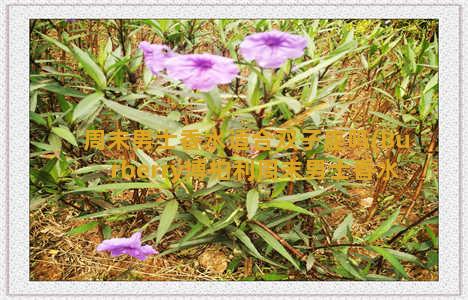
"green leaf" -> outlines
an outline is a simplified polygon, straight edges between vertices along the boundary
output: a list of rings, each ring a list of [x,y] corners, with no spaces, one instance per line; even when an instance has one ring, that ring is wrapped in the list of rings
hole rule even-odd
[[[280,89],[294,87],[296,83],[301,81],[314,74],[317,73],[323,69],[339,60],[343,57],[350,51],[353,49],[356,44],[355,40],[354,42],[353,40],[352,45],[353,46],[346,50],[333,55],[322,60],[320,63],[313,67],[293,77],[281,86]]]
[[[181,243],[175,243],[170,245],[169,247],[170,249],[163,251],[157,256],[161,257],[168,254],[179,251],[180,249],[185,248],[192,247],[200,244],[204,244],[205,245],[210,243],[214,241],[220,237],[218,236],[211,236],[203,238],[188,241]]]
[[[162,187],[160,188],[171,189],[172,185],[170,179],[166,178],[165,178],[157,172],[153,173],[152,167],[150,167],[148,171],[148,177],[150,181],[159,183]],[[151,157],[142,150],[137,148],[134,152],[142,163],[145,165],[152,166],[156,164],[157,164]]]
[[[38,96],[39,92],[37,91],[32,91],[30,94],[30,101],[29,110],[33,112],[35,112],[37,107]]]
[[[265,273],[262,277],[263,280],[268,281],[279,281],[288,280],[289,278],[290,277],[286,274],[270,273],[266,274]]]
[[[311,270],[315,262],[315,258],[313,254],[309,254],[306,261],[306,270],[309,271]]]
[[[259,194],[257,190],[253,189],[247,193],[246,200],[247,216],[250,221],[255,215],[259,205]]]
[[[71,144],[77,147],[78,147],[77,141],[76,140],[73,134],[70,130],[69,128],[62,126],[60,127],[53,127],[51,131],[55,134],[61,138],[65,140]]]
[[[38,88],[46,90],[60,95],[74,97],[81,98],[85,96],[84,94],[79,91],[69,87],[64,87],[57,83],[49,83],[51,84],[47,84],[38,86]],[[33,85],[32,90],[34,87]]]
[[[274,201],[281,201],[296,202],[301,201],[312,198],[318,196],[322,194],[330,188],[331,187],[328,187],[324,189],[321,189],[310,192],[298,194],[284,196],[274,199]]]
[[[336,252],[335,250],[334,255],[338,263],[349,273],[354,277],[357,279],[361,280],[365,280],[365,278],[360,273],[349,261],[347,255],[337,251]]]
[[[146,86],[147,88],[149,84],[153,78],[153,74],[148,67],[145,67],[143,70],[143,81],[146,89]]]
[[[425,265],[426,268],[430,268],[429,269],[438,264],[438,251],[433,250],[429,250],[426,256],[427,257],[427,261]]]
[[[206,213],[206,212],[203,211],[203,212],[193,207],[189,211],[197,220],[198,221],[205,226],[210,226],[212,222]]]
[[[46,126],[47,126],[47,122],[43,117],[36,113],[32,111],[30,111],[30,120],[39,125]]]
[[[390,277],[378,274],[368,274],[366,277],[367,280],[372,281],[394,281],[397,279]]]
[[[313,216],[313,213],[305,209],[290,202],[282,200],[275,200],[266,203],[262,203],[261,206],[263,208],[276,208],[285,210],[290,211],[292,211],[304,214],[311,216]]]
[[[112,41],[110,37],[109,37],[106,44],[102,43],[99,45],[101,45],[99,49],[98,54],[97,60],[100,66],[104,66],[106,59],[111,52],[112,54]]]
[[[126,183],[117,183],[105,184],[87,187],[85,188],[80,188],[66,192],[66,193],[87,192],[103,192],[115,190],[137,189],[150,188],[158,188],[161,186],[157,183],[141,182],[128,182]]]
[[[140,204],[124,206],[123,207],[113,208],[94,213],[77,217],[77,219],[83,219],[94,218],[111,216],[115,215],[119,215],[133,212],[143,210],[154,208],[159,206],[163,204],[160,202],[152,202],[150,203]]]
[[[237,110],[231,113],[233,115],[238,115],[254,111],[265,108],[270,107],[281,104],[285,104],[289,106],[292,110],[296,111],[300,111],[301,107],[301,106],[300,102],[293,98],[292,97],[276,96],[274,100],[268,102],[263,104]]]
[[[173,132],[177,130],[181,127],[179,123],[162,116],[143,111],[141,111],[119,104],[119,103],[107,100],[103,100],[104,104],[109,108],[129,119],[135,121],[148,127],[155,130],[168,130],[169,132]]]
[[[156,244],[160,244],[159,243],[164,235],[166,234],[170,227],[177,213],[178,206],[178,202],[174,199],[175,200],[170,200],[166,205],[161,215],[160,222],[157,230],[156,237]]]
[[[418,118],[414,117],[413,115],[407,114],[402,114],[402,118],[405,123],[408,123],[412,121],[418,121]]]
[[[313,102],[316,99],[318,86],[318,75],[316,74],[312,74],[311,77],[311,81],[310,85],[306,85],[303,90],[303,93],[301,97],[301,102],[307,103],[309,104]]]
[[[208,107],[208,109],[216,115],[219,115],[221,108],[222,100],[217,88],[214,89],[208,92],[203,93],[204,99]]]
[[[238,229],[235,230],[231,233],[236,237],[253,253],[257,258],[261,258],[262,256],[258,251],[255,246],[252,242],[250,238],[242,230]]]
[[[53,151],[57,151],[60,149],[55,149],[52,145],[38,142],[31,141],[31,144],[37,147],[38,148],[43,150],[52,152]]]
[[[73,111],[73,119],[72,117],[73,122],[80,119],[84,119],[86,118],[97,110],[101,102],[100,100],[104,97],[104,93],[100,92],[102,91],[98,91],[85,97],[77,104]]]
[[[407,59],[409,60],[410,65],[410,69],[412,73],[416,72],[417,67],[416,62],[416,55],[412,47],[408,44],[407,44],[405,48],[406,51],[405,51],[407,55]]]
[[[104,224],[102,227],[102,234],[105,240],[106,239],[111,239],[112,237],[112,228],[108,225]]]
[[[34,31],[37,33],[45,40],[50,43],[54,45],[68,53],[71,53],[71,50],[67,46],[55,39],[46,35],[45,35],[38,31]]]
[[[432,89],[438,85],[438,79],[439,81],[438,74],[437,72],[428,82],[425,87],[422,94],[426,94],[428,91]]]
[[[185,233],[184,237],[177,243],[182,244],[185,242],[189,241],[194,237],[202,230],[204,226],[200,223],[197,223],[191,227],[190,231],[186,234]]]
[[[84,174],[93,172],[104,171],[108,171],[112,169],[112,165],[93,165],[89,166],[83,167],[72,172],[75,174]]]
[[[258,104],[258,102],[260,95],[258,81],[258,76],[255,72],[251,72],[248,77],[247,90],[247,94],[246,96],[247,102],[250,106],[254,106]]]
[[[241,209],[237,208],[228,216],[222,220],[219,221],[215,223],[197,237],[203,237],[212,234],[230,225],[235,219],[240,210]]]
[[[397,272],[404,277],[404,278],[409,279],[409,278],[403,267],[396,257],[389,252],[385,248],[374,246],[368,246],[369,249],[381,255],[392,265],[396,272]]]
[[[427,91],[429,92],[424,93],[420,99],[418,107],[419,109],[420,120],[425,120],[428,115],[431,111],[432,106],[433,102],[433,96],[434,94],[432,89],[431,89]]]
[[[259,253],[255,246],[247,235],[242,230],[238,229],[235,230],[231,233],[240,240],[247,248],[249,254],[255,257],[260,260],[264,261],[270,264],[281,268],[286,268],[284,269],[288,268],[271,260],[266,258]]]
[[[101,69],[92,58],[88,53],[82,50],[73,44],[72,47],[74,56],[79,62],[83,68],[86,73],[92,78],[100,89],[105,89],[107,85],[106,81],[106,77]]]
[[[374,111],[370,111],[369,113],[378,117],[386,121],[387,121],[392,124],[397,125],[395,126],[407,127],[407,125],[403,123],[398,120],[395,119],[387,114],[382,114],[384,113]]]
[[[376,229],[366,237],[363,239],[368,242],[372,242],[378,239],[382,236],[391,228],[393,223],[397,218],[400,212],[400,208],[398,208],[393,214]]]
[[[284,102],[295,114],[299,113],[302,109],[302,105],[298,100],[294,98],[289,96],[284,96],[278,95],[274,98]]]
[[[411,254],[395,250],[388,248],[384,249],[398,259],[402,261],[406,261],[409,262],[422,266],[422,264],[419,259],[415,256]]]
[[[62,147],[62,140],[55,134],[51,133],[48,137],[48,141],[50,145],[51,145],[54,150],[52,151],[60,151]]]
[[[97,226],[98,226],[99,222],[95,221],[91,221],[93,222],[89,222],[76,227],[67,232],[66,235],[68,236],[85,233],[86,232],[93,229]]]
[[[332,240],[335,241],[337,241],[343,237],[346,236],[347,232],[351,230],[351,227],[353,222],[353,218],[352,214],[348,214],[346,218],[340,223],[333,234]]]
[[[281,244],[280,242],[276,240],[273,236],[262,228],[257,225],[253,224],[250,224],[250,226],[254,232],[258,234],[262,239],[276,251],[289,261],[296,269],[300,270],[300,267],[298,263]]]
[[[438,238],[430,227],[426,225],[424,225],[424,228],[427,233],[429,236],[431,240],[433,247],[438,248],[439,244]]]
[[[271,197],[274,198],[278,197],[279,195],[283,193],[284,190],[288,183],[289,182],[285,181],[283,182],[279,182],[274,185],[274,188],[271,194]]]

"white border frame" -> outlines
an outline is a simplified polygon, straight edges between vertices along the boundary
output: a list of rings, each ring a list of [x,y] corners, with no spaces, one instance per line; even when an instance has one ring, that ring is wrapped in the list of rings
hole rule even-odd
[[[7,92],[8,98],[7,117],[8,178],[9,184],[7,203],[8,229],[8,252],[7,275],[9,293],[15,295],[48,295],[81,294],[122,295],[126,294],[139,295],[161,294],[170,295],[315,295],[457,295],[461,293],[460,226],[460,173],[459,164],[460,92],[460,33],[461,11],[459,5],[374,5],[335,6],[331,5],[304,5],[300,6],[284,5],[242,5],[105,5],[8,5],[7,10],[7,59],[8,79]],[[29,281],[29,177],[29,99],[28,91],[29,85],[28,73],[29,67],[29,19],[36,18],[194,18],[201,18],[413,18],[439,18],[439,64],[440,124],[439,147],[440,184],[439,269],[439,281],[425,282],[323,282],[307,281],[285,282],[71,282],[67,281],[51,282]]]

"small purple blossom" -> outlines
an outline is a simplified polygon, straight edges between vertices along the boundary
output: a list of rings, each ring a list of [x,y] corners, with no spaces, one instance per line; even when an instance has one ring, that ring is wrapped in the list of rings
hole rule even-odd
[[[247,36],[240,45],[240,52],[247,61],[255,60],[258,65],[264,68],[278,68],[287,60],[297,58],[303,55],[304,50],[307,45],[307,39],[301,36],[275,30],[267,32],[257,33]]]
[[[208,54],[191,54],[189,55],[179,55],[171,58],[165,61],[165,65],[168,76],[174,79],[181,80],[188,88],[195,89],[205,92],[209,91],[219,84],[226,84],[231,82],[240,71],[231,58]]]
[[[176,55],[169,47],[165,45],[155,44],[151,44],[146,41],[144,41],[139,44],[139,47],[143,52],[145,64],[151,71],[152,73],[156,75],[164,69],[164,62],[168,59]]]
[[[124,254],[126,254],[136,258],[142,261],[146,259],[150,255],[159,253],[148,245],[141,245],[141,232],[136,232],[129,238],[116,238],[102,241],[102,243],[97,246],[97,251],[110,251],[111,256],[115,257]]]

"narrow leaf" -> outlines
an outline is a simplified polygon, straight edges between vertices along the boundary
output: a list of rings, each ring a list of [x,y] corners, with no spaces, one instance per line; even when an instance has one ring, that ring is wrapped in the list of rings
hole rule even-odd
[[[406,272],[401,264],[396,257],[389,252],[384,248],[375,246],[369,246],[370,249],[375,252],[381,255],[392,265],[396,272],[397,272],[405,278],[407,279],[409,278]]]
[[[104,104],[109,108],[129,119],[144,125],[152,129],[159,130],[167,130],[173,132],[177,130],[181,127],[179,123],[162,116],[143,111],[138,110],[118,103],[113,101],[103,100]]]
[[[101,69],[88,53],[82,50],[73,44],[72,47],[74,56],[79,62],[83,68],[86,73],[93,79],[99,88],[105,89],[107,85],[106,81],[106,77]]]
[[[46,35],[45,35],[38,31],[36,31],[43,39],[54,45],[68,53],[70,53],[71,52],[69,48],[70,47],[68,47],[62,43],[55,39]]]
[[[258,251],[255,246],[252,242],[250,238],[244,232],[239,229],[237,229],[233,231],[232,234],[240,240],[257,258],[259,258],[263,257]]]
[[[397,218],[400,212],[400,208],[398,208],[393,214],[376,229],[365,238],[364,240],[368,242],[372,242],[378,239],[382,236],[391,228],[393,223]]]
[[[61,95],[65,96],[69,96],[73,97],[80,98],[84,97],[85,95],[79,91],[69,87],[64,87],[57,83],[49,83],[51,84],[46,84],[38,86],[38,88],[47,90],[48,91]]]
[[[156,244],[160,244],[159,243],[164,235],[166,234],[176,215],[177,214],[178,204],[177,200],[173,200],[169,201],[166,205],[161,215],[161,217],[156,236]]]
[[[104,96],[104,94],[100,91],[99,91],[85,97],[78,103],[74,109],[73,114],[73,121],[79,120],[80,119],[84,119],[93,113],[98,109],[99,105],[102,102],[100,101]]]
[[[73,190],[67,192],[67,193],[86,192],[103,192],[115,190],[137,189],[150,188],[158,188],[161,186],[160,185],[156,183],[142,182],[128,182],[126,183],[119,183],[105,184],[88,187],[84,188],[80,188]]]
[[[316,73],[339,60],[347,54],[353,48],[351,48],[347,50],[336,54],[326,58],[321,61],[320,63],[313,67],[293,77],[280,87],[280,89],[283,89],[287,87],[292,87],[298,82],[299,82]],[[353,46],[354,48],[355,43],[354,41]]]
[[[259,205],[259,194],[257,190],[253,189],[247,193],[246,201],[247,215],[247,216],[249,220],[253,218],[255,215]]]
[[[335,257],[338,263],[348,272],[354,277],[357,279],[361,280],[365,280],[365,279],[360,273],[349,261],[346,255],[340,252],[335,251],[334,254]]]
[[[298,263],[281,244],[278,240],[277,240],[269,233],[262,228],[254,224],[250,224],[251,227],[253,231],[259,235],[262,239],[276,251],[289,261],[296,269],[300,270],[300,267]]]
[[[119,215],[133,212],[148,209],[154,208],[159,206],[163,203],[159,202],[153,202],[149,203],[132,205],[122,207],[114,208],[109,209],[94,213],[86,215],[80,216],[76,219],[85,219],[92,218],[105,217],[115,215]]]
[[[99,224],[97,221],[91,221],[93,222],[89,222],[76,227],[72,229],[68,232],[65,234],[68,236],[72,235],[81,234],[93,229]]]
[[[370,111],[369,113],[378,117],[394,125],[403,127],[407,127],[407,125],[403,123],[398,120],[395,119],[387,114],[382,114],[384,113],[374,111]]]
[[[438,79],[439,81],[438,74],[437,72],[428,82],[425,87],[422,94],[425,94],[430,90],[438,85]]]
[[[312,198],[318,196],[322,194],[330,188],[328,187],[329,188],[321,189],[310,192],[299,194],[290,195],[284,196],[274,199],[276,201],[281,201],[296,202],[301,201]]]
[[[340,223],[333,234],[332,240],[335,241],[337,241],[343,237],[346,236],[347,232],[351,230],[351,227],[353,222],[353,218],[352,214],[348,214],[346,218],[344,219],[342,223]]]
[[[305,209],[290,202],[282,200],[275,200],[266,203],[262,203],[261,207],[264,208],[276,208],[285,210],[290,211],[292,211],[304,214],[311,216],[313,216],[313,213]]]
[[[53,127],[51,131],[55,134],[61,138],[65,140],[71,144],[77,147],[78,147],[77,141],[76,140],[73,134],[70,130],[69,128],[62,126],[60,127]]]

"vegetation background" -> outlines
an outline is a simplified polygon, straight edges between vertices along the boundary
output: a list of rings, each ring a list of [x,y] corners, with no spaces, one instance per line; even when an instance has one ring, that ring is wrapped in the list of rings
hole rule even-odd
[[[437,174],[438,102],[438,25],[436,20],[56,20],[32,20],[30,24],[30,252],[31,280],[438,280],[438,178]],[[280,180],[259,184],[185,179],[174,182],[155,176],[142,184],[110,177],[110,166],[124,158],[134,163],[161,164],[198,158],[232,157],[219,148],[214,154],[198,151],[99,151],[83,149],[86,129],[120,130],[131,132],[136,129],[168,130],[174,132],[190,128],[206,132],[215,129],[226,139],[234,127],[256,132],[262,128],[296,128],[299,135],[303,129],[365,129],[370,134],[382,128],[411,136],[411,149],[395,148],[377,153],[350,150],[330,153],[323,152],[323,143],[309,151],[285,151],[280,158],[343,160],[351,166],[356,159],[368,157],[377,163],[388,159],[398,164],[398,178],[387,180],[375,177],[372,181],[338,180]],[[145,66],[138,45],[142,41],[167,44],[178,53],[210,53],[234,58],[241,68],[241,75],[229,85],[220,86],[213,103],[208,103],[203,95],[186,89],[162,76],[153,76]],[[248,34],[276,29],[308,37],[309,43],[303,57],[287,63],[273,73],[244,62],[238,52],[238,45]],[[97,244],[111,237],[128,237],[134,231],[142,231],[144,240],[162,253],[141,262],[127,256],[114,258],[95,251]],[[279,155],[274,150],[248,156],[256,161]]]

